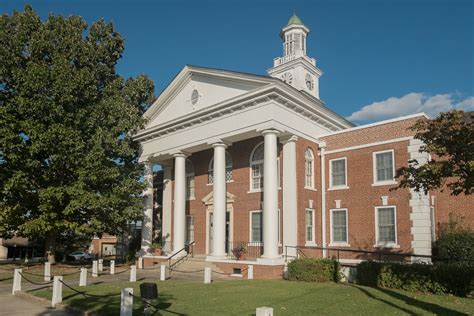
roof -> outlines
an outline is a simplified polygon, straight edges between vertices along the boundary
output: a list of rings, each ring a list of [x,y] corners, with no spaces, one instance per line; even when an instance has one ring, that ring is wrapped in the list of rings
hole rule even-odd
[[[294,14],[293,14],[292,18],[291,16],[286,26],[293,25],[304,25],[300,18]]]

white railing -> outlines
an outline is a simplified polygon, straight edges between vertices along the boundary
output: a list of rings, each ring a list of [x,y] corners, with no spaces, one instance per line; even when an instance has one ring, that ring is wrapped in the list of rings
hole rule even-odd
[[[302,51],[301,51],[296,52],[296,53],[282,57],[278,57],[274,59],[274,67],[276,67],[280,65],[298,58],[302,57],[315,66],[316,64],[316,60],[305,55]]]

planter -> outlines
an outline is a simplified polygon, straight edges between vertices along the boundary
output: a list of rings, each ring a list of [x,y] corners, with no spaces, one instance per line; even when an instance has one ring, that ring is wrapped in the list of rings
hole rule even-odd
[[[158,248],[154,249],[154,255],[157,256],[161,256],[162,254],[162,250],[161,248]]]
[[[239,260],[246,260],[247,258],[246,253],[241,253],[238,259]]]

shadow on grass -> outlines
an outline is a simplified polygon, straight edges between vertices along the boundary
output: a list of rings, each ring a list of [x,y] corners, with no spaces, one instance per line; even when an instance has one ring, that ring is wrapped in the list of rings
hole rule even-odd
[[[424,311],[432,313],[436,315],[452,315],[454,316],[467,315],[467,314],[456,311],[434,304],[418,300],[398,292],[392,290],[381,288],[372,287],[372,289],[376,290],[393,298],[404,302],[407,304],[424,310]],[[362,287],[351,284],[347,285],[356,288],[367,296],[375,300],[382,302],[387,305],[399,310],[410,315],[418,315],[418,313],[408,309],[402,307],[394,303],[382,298],[376,296],[366,289]]]

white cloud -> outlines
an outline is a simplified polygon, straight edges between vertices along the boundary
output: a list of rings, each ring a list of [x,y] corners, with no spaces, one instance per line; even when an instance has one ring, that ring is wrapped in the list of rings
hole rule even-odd
[[[474,110],[474,97],[472,96],[460,101],[458,93],[440,94],[432,96],[422,93],[413,92],[405,95],[399,98],[395,97],[391,97],[383,101],[379,101],[368,105],[363,106],[360,110],[352,113],[347,119],[353,121],[360,121],[367,122],[393,118],[416,113],[423,112],[432,117],[437,116],[439,112],[449,111],[454,108],[461,109],[468,111]]]

